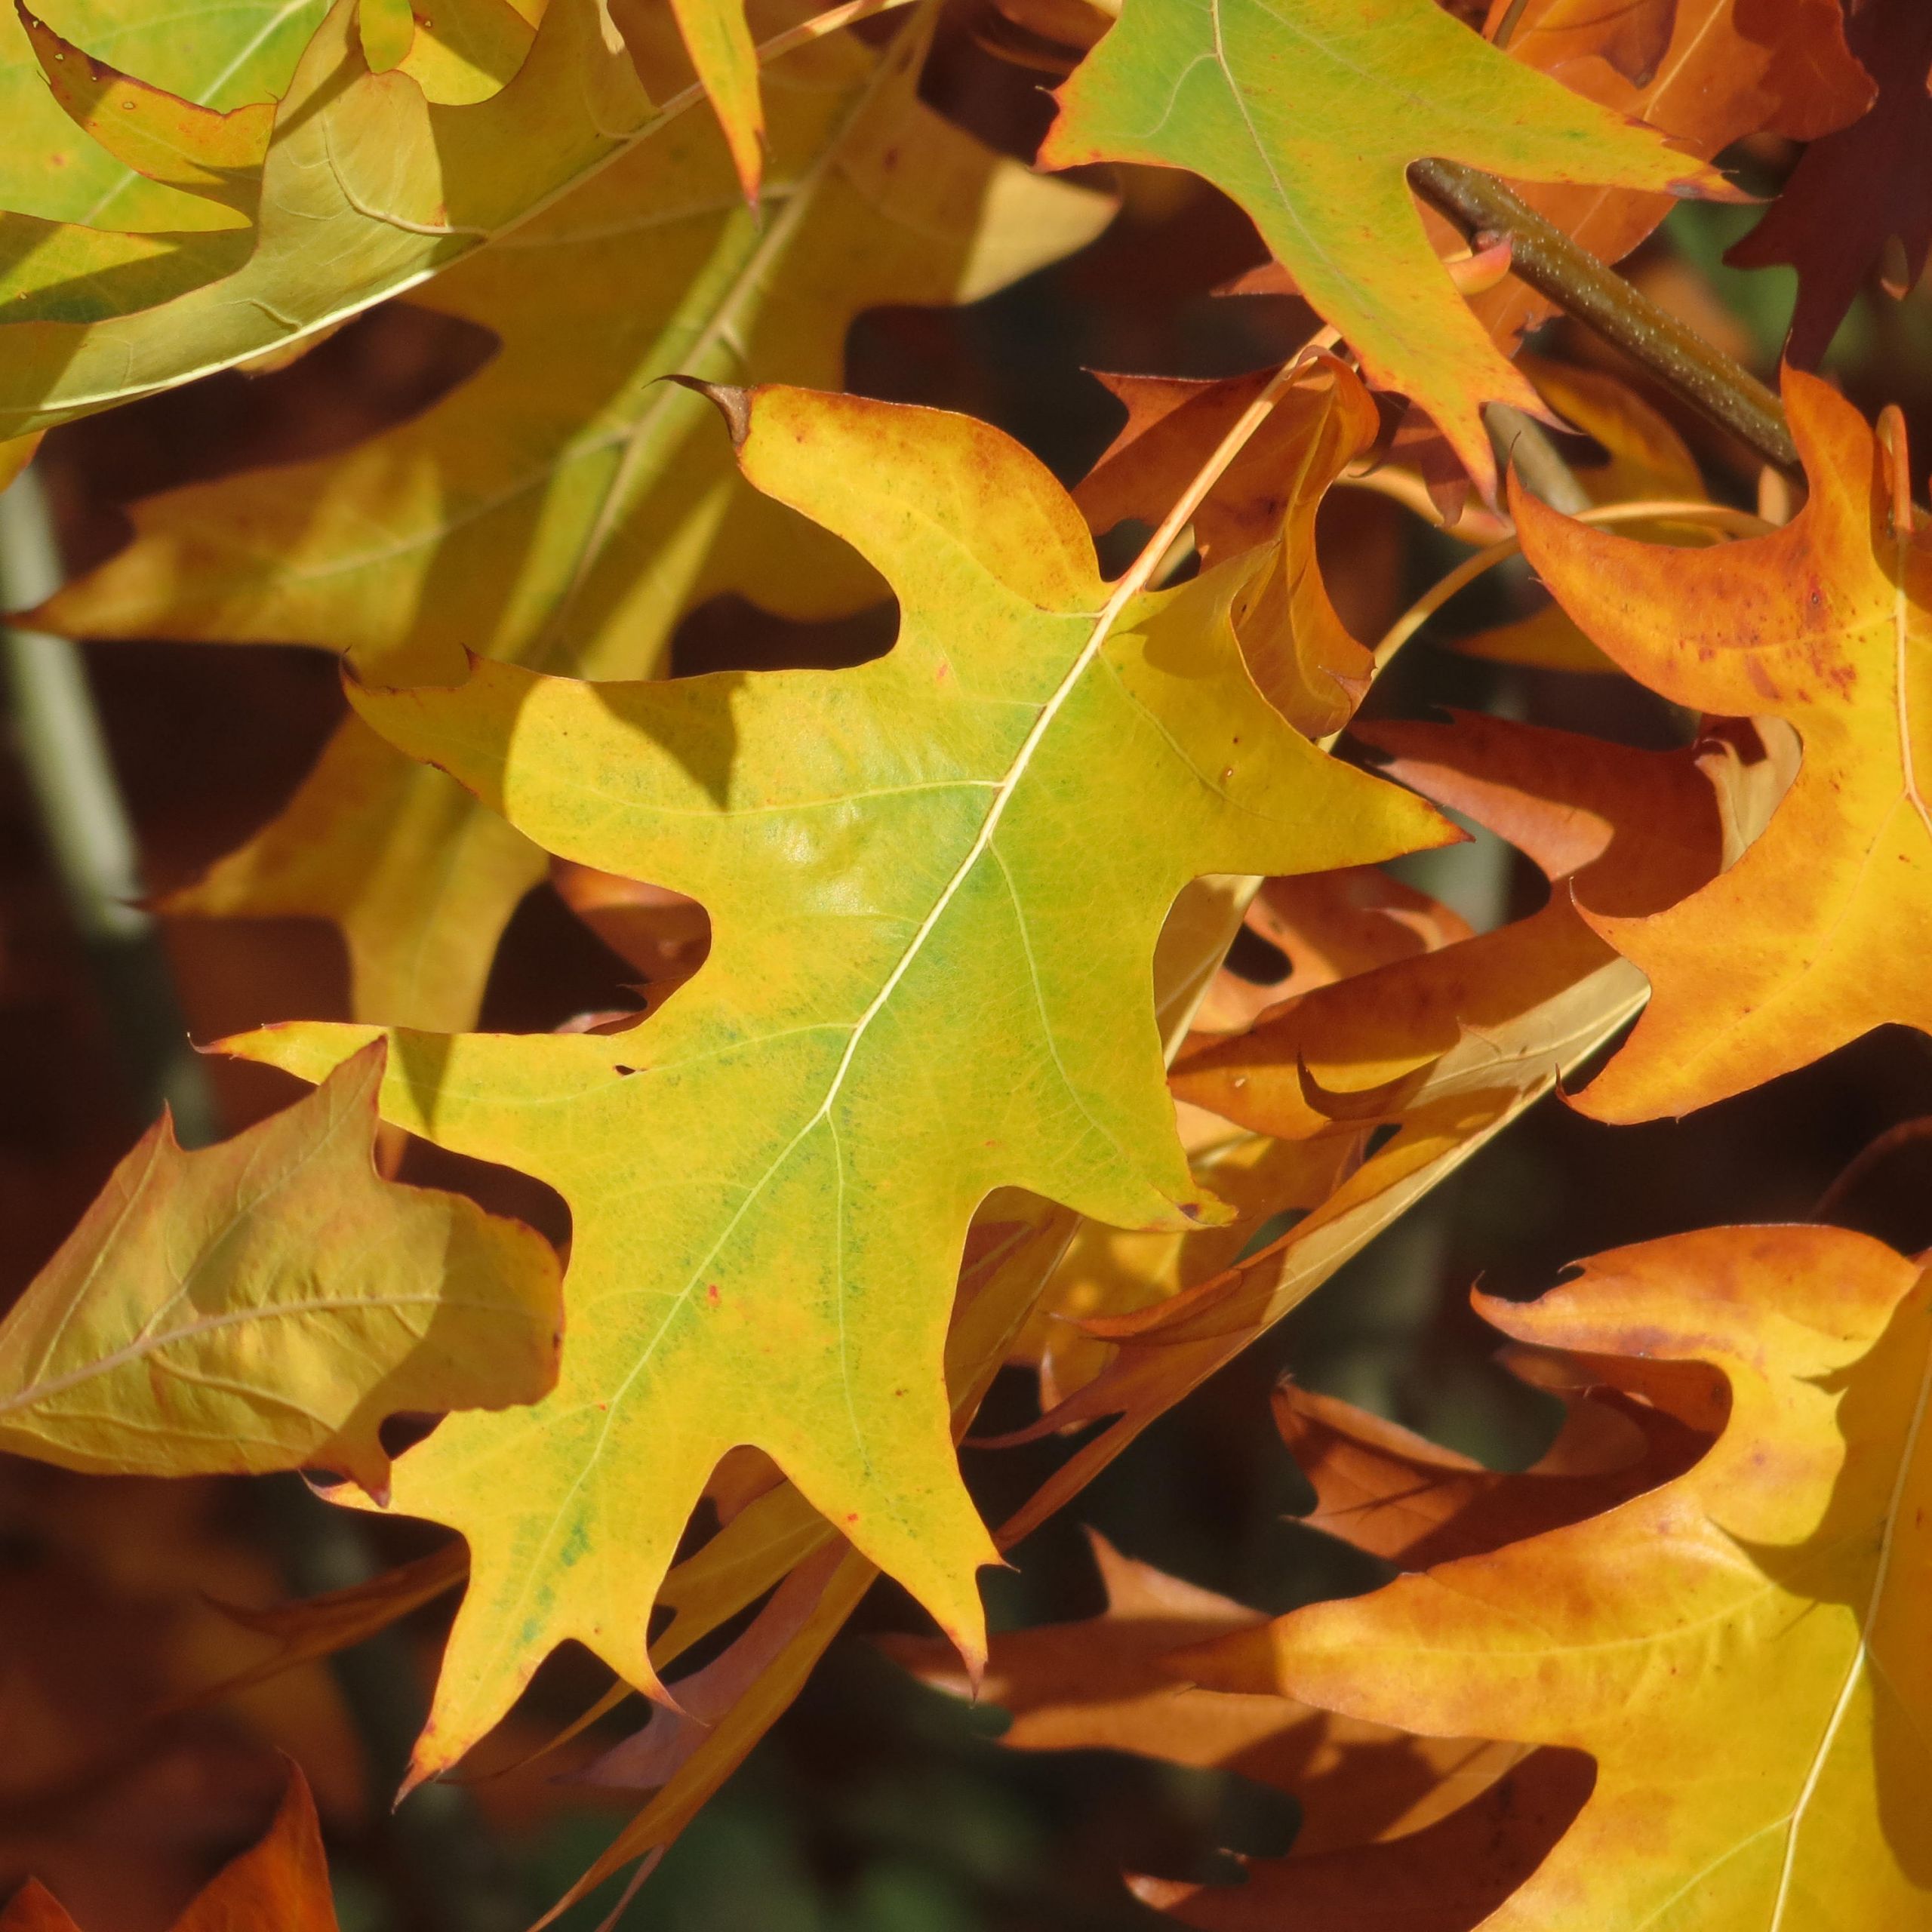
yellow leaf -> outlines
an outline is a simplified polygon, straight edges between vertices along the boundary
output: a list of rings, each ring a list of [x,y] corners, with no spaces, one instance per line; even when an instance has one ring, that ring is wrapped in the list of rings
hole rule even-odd
[[[84,1472],[178,1475],[326,1467],[380,1491],[389,1466],[377,1430],[392,1413],[532,1402],[554,1381],[560,1340],[556,1260],[546,1241],[519,1223],[487,1214],[463,1197],[382,1181],[371,1159],[385,1051],[378,1044],[347,1060],[314,1095],[217,1148],[184,1154],[165,1117],[118,1167],[105,1191],[0,1326],[0,1447]]]
[[[237,267],[223,255],[193,281],[191,263],[177,264],[171,283],[152,272],[128,294],[78,289],[27,308],[13,303],[0,318],[0,436],[11,436],[116,404],[319,333],[386,297],[417,285],[521,220],[666,119],[648,101],[626,49],[606,45],[596,0],[555,0],[511,84],[479,104],[438,106],[406,73],[369,72],[356,29],[358,0],[337,0],[306,45],[280,105],[260,179],[260,215],[247,258]],[[125,245],[128,237],[71,223],[33,242],[35,251]]]
[[[239,226],[254,212],[259,169],[266,155],[275,112],[269,103],[250,104],[224,112],[181,99],[87,54],[32,15],[17,0],[24,28],[54,97],[75,124],[108,152],[149,180],[224,204],[237,212]]]
[[[509,0],[429,0],[432,14],[418,0],[412,11],[413,36],[408,51],[397,65],[416,80],[430,101],[441,104],[465,105],[488,99],[506,85],[520,68],[534,36],[537,25]]]
[[[423,415],[342,455],[180,490],[137,507],[134,546],[44,606],[35,620],[78,635],[289,641],[352,650],[365,676],[389,684],[453,681],[468,648],[598,678],[661,675],[672,627],[696,603],[734,591],[801,620],[845,614],[884,594],[875,575],[848,549],[740,484],[702,399],[659,378],[674,371],[723,381],[757,371],[813,387],[838,384],[850,324],[870,306],[974,300],[1092,238],[1112,211],[1107,198],[1033,177],[939,118],[915,94],[927,31],[903,33],[881,58],[846,38],[801,49],[772,75],[773,177],[761,220],[739,205],[720,138],[694,119],[624,156],[516,233],[445,273],[414,300],[496,332],[503,346],[485,368]],[[280,818],[167,906],[177,913],[331,918],[348,940],[357,1017],[453,1029],[472,1022],[499,934],[518,900],[544,873],[542,854],[436,772],[401,758],[352,718]]]
[[[956,1472],[941,1360],[953,1279],[972,1211],[995,1188],[1019,1186],[1118,1225],[1183,1227],[1213,1211],[1195,1195],[1174,1130],[1150,994],[1154,944],[1175,895],[1202,873],[1303,871],[1372,860],[1453,835],[1432,811],[1318,752],[1273,712],[1247,677],[1229,616],[1239,563],[1168,593],[1109,595],[1079,513],[1034,458],[971,418],[780,387],[724,394],[749,480],[854,544],[900,593],[902,633],[888,656],[849,672],[715,675],[655,685],[587,685],[480,660],[457,690],[358,694],[362,713],[412,755],[439,761],[559,856],[687,892],[711,913],[714,944],[706,966],[650,1020],[614,1036],[396,1035],[385,1115],[438,1141],[551,1179],[573,1209],[570,1305],[587,1315],[556,1396],[517,1420],[454,1421],[398,1464],[398,1506],[458,1527],[471,1543],[472,1570],[416,1771],[446,1764],[493,1723],[557,1642],[583,1641],[635,1684],[650,1684],[645,1618],[688,1513],[718,1458],[740,1442],[764,1450],[864,1555],[911,1588],[970,1656],[983,1643],[974,1571],[992,1553]],[[366,1029],[298,1024],[242,1037],[229,1049],[316,1078],[370,1035]]]
[[[762,178],[764,128],[757,60],[745,16],[744,0],[669,0],[694,66],[706,90],[729,146],[737,173],[746,198],[756,203]]]

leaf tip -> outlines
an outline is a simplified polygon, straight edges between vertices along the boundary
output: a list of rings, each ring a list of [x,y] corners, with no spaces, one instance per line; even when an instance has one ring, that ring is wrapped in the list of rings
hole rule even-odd
[[[737,386],[715,383],[680,373],[672,372],[659,379],[674,383],[706,398],[718,410],[728,427],[735,449],[742,448],[749,432],[751,392]]]

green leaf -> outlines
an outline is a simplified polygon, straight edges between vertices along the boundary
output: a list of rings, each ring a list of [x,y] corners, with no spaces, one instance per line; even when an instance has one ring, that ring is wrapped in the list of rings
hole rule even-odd
[[[1495,469],[1478,412],[1490,401],[1543,414],[1535,391],[1508,363],[1454,289],[1429,242],[1404,177],[1408,165],[1429,156],[1451,159],[1533,181],[1601,183],[1652,191],[1724,191],[1722,179],[1662,139],[1508,58],[1429,0],[1127,0],[1119,21],[1057,94],[1062,110],[1040,153],[1051,167],[1113,159],[1191,169],[1238,202],[1311,304],[1349,340],[1371,380],[1408,394],[1429,411],[1486,494],[1494,496]]]
[[[145,0],[137,8],[122,0],[60,0],[54,26],[88,56],[184,100],[223,112],[273,100],[285,91],[302,51],[324,16],[326,0]],[[132,232],[162,232],[225,224],[221,208],[146,178],[82,134],[54,97],[14,7],[0,8],[0,123],[8,136],[0,144],[0,206],[49,220]]]
[[[698,897],[714,924],[709,961],[654,1017],[617,1035],[395,1035],[385,1115],[451,1147],[521,1168],[558,1187],[574,1217],[568,1294],[574,1337],[557,1394],[519,1417],[453,1421],[397,1464],[397,1506],[461,1530],[473,1569],[415,1773],[448,1764],[497,1720],[551,1647],[574,1637],[644,1686],[649,1607],[711,1468],[737,1443],[767,1451],[823,1515],[917,1595],[971,1657],[983,1648],[974,1571],[993,1554],[955,1466],[941,1358],[968,1221],[992,1189],[1020,1186],[1115,1225],[1184,1228],[1214,1211],[1194,1189],[1175,1128],[1152,999],[1154,943],[1174,897],[1198,875],[1304,871],[1367,861],[1455,836],[1431,809],[1318,752],[1266,704],[1245,672],[1229,614],[1249,569],[1241,559],[1169,592],[1109,595],[1078,511],[1036,460],[995,430],[964,417],[794,389],[723,392],[749,480],[855,545],[900,593],[903,629],[891,654],[860,668],[596,686],[481,660],[457,690],[358,694],[362,714],[407,751],[444,765],[551,851]],[[228,1049],[315,1078],[372,1035],[367,1028],[297,1024],[242,1036]]]
[[[457,106],[433,104],[408,72],[370,73],[355,30],[356,0],[337,0],[303,52],[278,111],[260,179],[259,222],[252,253],[230,274],[223,256],[198,279],[194,260],[177,263],[171,281],[149,272],[126,291],[113,291],[106,317],[99,293],[85,281],[59,281],[24,315],[17,303],[0,312],[0,438],[45,427],[313,337],[380,300],[420,283],[520,221],[665,120],[648,101],[626,48],[607,44],[597,0],[553,0],[522,66],[509,84],[487,100]],[[57,238],[21,229],[8,251],[31,257]],[[82,226],[60,232],[69,248],[106,232]]]

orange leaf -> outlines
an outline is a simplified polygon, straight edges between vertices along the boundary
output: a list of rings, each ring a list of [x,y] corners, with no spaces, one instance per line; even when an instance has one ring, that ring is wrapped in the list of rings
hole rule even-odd
[[[1888,1020],[1932,1029],[1932,986],[1923,964],[1932,946],[1932,813],[1920,774],[1930,769],[1932,546],[1894,512],[1900,495],[1889,454],[1854,408],[1817,380],[1787,371],[1786,403],[1812,490],[1804,510],[1773,534],[1697,551],[1645,545],[1575,524],[1512,488],[1525,552],[1571,616],[1624,669],[1678,703],[1736,718],[1765,713],[1795,728],[1804,749],[1801,768],[1767,827],[1729,871],[1665,912],[1598,901],[1587,882],[1579,891],[1593,928],[1647,976],[1653,998],[1631,1040],[1577,1103],[1596,1118],[1627,1121],[1686,1113],[1802,1066]]]
[[[1521,1476],[1500,1474],[1341,1400],[1284,1383],[1275,1394],[1275,1413],[1285,1443],[1317,1491],[1317,1508],[1303,1520],[1359,1548],[1413,1569],[1486,1550],[1598,1512],[1681,1472],[1707,1445],[1709,1438],[1666,1412],[1602,1395],[1574,1403],[1565,1429],[1545,1460]]]
[[[73,1919],[37,1879],[29,1878],[13,1897],[4,1912],[0,1912],[0,1932],[81,1932]]]
[[[1384,1114],[1414,1097],[1416,1082],[1467,1036],[1475,1043],[1470,1078],[1486,1082],[1490,1059],[1478,1042],[1543,1008],[1559,1014],[1566,992],[1615,962],[1612,950],[1586,925],[1561,888],[1537,914],[1494,931],[1374,969],[1282,1002],[1239,1036],[1198,1042],[1178,1061],[1172,1082],[1177,1095],[1258,1131],[1298,1138],[1329,1131],[1342,1094]],[[1620,907],[1663,906],[1713,875],[1721,855],[1718,802],[1710,779],[1689,753],[1648,754],[1555,731],[1460,715],[1451,727],[1379,721],[1357,729],[1364,743],[1397,754],[1389,772],[1490,827],[1527,852],[1551,877]]]
[[[1527,32],[1519,26],[1509,45],[1516,51],[1523,40],[1534,44],[1536,64],[1552,69],[1595,55],[1639,87],[1651,79],[1671,42],[1678,0],[1546,0]],[[1493,38],[1509,14],[1514,0],[1492,0],[1484,26],[1484,37]]]
[[[1345,724],[1364,690],[1372,667],[1368,652],[1346,629],[1329,598],[1315,554],[1315,519],[1322,498],[1339,475],[1375,443],[1380,417],[1360,379],[1336,358],[1318,356],[1228,469],[1194,517],[1196,543],[1204,566],[1267,544],[1233,617],[1254,678],[1277,707],[1309,737],[1324,737]],[[1074,499],[1097,534],[1131,516],[1156,522],[1273,376],[1272,368],[1220,381],[1201,383],[1159,377],[1103,376],[1100,379],[1128,410],[1128,421],[1075,492]]]
[[[1932,1561],[1925,1527],[1932,1445],[1921,1429],[1932,1374],[1932,1275],[1873,1240],[1839,1229],[1796,1227],[1716,1229],[1616,1251],[1527,1306],[1478,1297],[1481,1312],[1506,1333],[1543,1346],[1713,1366],[1730,1383],[1731,1414],[1710,1451],[1687,1472],[1599,1516],[1398,1580],[1366,1598],[1318,1604],[1181,1660],[1211,1684],[1265,1667],[1282,1694],[1429,1734],[1486,1734],[1592,1754],[1596,1785],[1561,1843],[1514,1897],[1481,1922],[1495,1932],[1580,1932],[1668,1923],[1690,1932],[1746,1926],[1907,1927],[1932,1923],[1925,1752],[1932,1681],[1918,1624]]]
[[[1670,42],[1647,82],[1638,87],[1595,55],[1584,54],[1567,30],[1577,14],[1576,0],[1531,0],[1509,44],[1512,56],[1550,73],[1580,94],[1661,131],[1690,152],[1707,159],[1745,136],[1770,131],[1793,140],[1811,140],[1856,120],[1872,100],[1872,80],[1847,50],[1840,0],[1796,0],[1770,7],[1762,0],[1678,0]],[[1672,205],[1666,198],[1612,187],[1512,183],[1536,208],[1603,261],[1619,261],[1655,229]],[[1471,304],[1497,339],[1510,343],[1554,312],[1552,303],[1514,279]]]
[[[214,1878],[175,1922],[172,1932],[338,1932],[325,1854],[312,1798],[300,1767],[290,1760],[287,1792],[267,1833],[256,1845],[235,1858]],[[0,1932],[81,1932],[71,1917],[38,1881],[29,1880],[0,1916]]]

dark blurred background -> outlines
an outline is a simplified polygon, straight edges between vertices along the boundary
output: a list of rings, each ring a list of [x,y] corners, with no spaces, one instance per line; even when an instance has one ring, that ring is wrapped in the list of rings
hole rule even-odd
[[[345,1932],[512,1932],[550,1902],[614,1831],[625,1808],[536,1774],[421,1793],[394,1817],[387,1800],[426,1699],[440,1626],[434,1610],[333,1667],[309,1666],[221,1708],[151,1714],[248,1653],[208,1597],[257,1604],[331,1586],[431,1546],[420,1531],[331,1512],[296,1483],[91,1481],[0,1458],[0,1895],[34,1869],[97,1932],[159,1929],[215,1865],[260,1832],[279,1791],[278,1747],[306,1766],[328,1824]],[[1891,1029],[1757,1093],[1678,1124],[1613,1130],[1548,1103],[1451,1180],[1243,1359],[1152,1429],[988,1584],[996,1629],[1088,1616],[1103,1606],[1081,1522],[1132,1555],[1266,1611],[1374,1583],[1373,1567],[1296,1524],[1306,1492],[1269,1421],[1268,1391],[1284,1369],[1502,1467],[1531,1462],[1550,1435],[1554,1407],[1501,1374],[1466,1299],[1471,1283],[1527,1296],[1598,1248],[1717,1222],[1804,1218],[1860,1151],[1897,1124],[1932,1113],[1932,1050],[1919,1035]],[[669,1855],[634,1909],[635,1923],[671,1932],[1063,1932],[1160,1923],[1123,1890],[1122,1869],[1207,1876],[1224,1850],[1279,1853],[1293,1835],[1292,1805],[1242,1781],[1094,1752],[1023,1756],[998,1748],[1001,1717],[920,1688],[876,1653],[869,1633],[921,1627],[907,1601],[881,1586],[786,1718]],[[869,313],[850,338],[852,387],[971,411],[1010,430],[1072,481],[1111,440],[1120,412],[1085,369],[1212,377],[1253,368],[1307,334],[1307,312],[1287,299],[1214,294],[1263,254],[1244,217],[1189,178],[1130,175],[1121,217],[1083,254],[974,309]],[[145,1123],[147,1076],[130,1058],[126,1021],[64,911],[11,736],[0,758],[0,1303],[32,1277]],[[486,347],[457,326],[399,304],[370,314],[278,374],[222,376],[53,433],[39,463],[69,566],[91,564],[124,540],[123,504],[169,485],[344,447],[460,380]],[[334,663],[321,653],[146,643],[90,648],[88,671],[152,891],[183,882],[272,814],[341,710]],[[345,1006],[339,943],[319,925],[175,921],[162,935],[177,995],[196,1038]],[[1414,716],[1453,702],[1652,745],[1682,741],[1687,721],[1620,681],[1502,668],[1457,656],[1424,638],[1373,694],[1374,710]],[[1755,211],[1686,204],[1627,267],[1647,291],[1769,377],[1792,295],[1788,272],[1729,271],[1718,260]],[[612,1003],[628,970],[542,890],[514,921],[491,982],[483,1024],[533,1030]],[[1462,552],[1380,497],[1340,491],[1323,512],[1322,560],[1344,616],[1371,637]],[[1932,450],[1932,306],[1872,289],[1840,331],[1827,368],[1860,405],[1902,405],[1919,450]],[[1029,153],[1048,115],[1044,75],[986,52],[970,8],[951,20],[928,82],[934,102],[1014,153]],[[848,661],[881,647],[888,624],[790,626],[741,605],[694,612],[678,637],[677,667]],[[1544,888],[1534,870],[1488,839],[1410,863],[1407,875],[1483,926],[1530,910]],[[1846,1192],[1832,1217],[1911,1249],[1932,1241],[1932,1140],[1903,1146]],[[207,1062],[217,1130],[227,1134],[294,1096],[268,1070]],[[586,1657],[563,1656],[542,1674],[524,1727],[533,1740],[593,1700],[605,1681]],[[1623,369],[1692,441],[1719,497],[1749,502],[1755,470],[1745,454]],[[1052,1444],[966,1457],[989,1515],[1017,1503],[1060,1452]],[[562,1208],[528,1183],[417,1157],[411,1175],[466,1184],[561,1236]],[[1503,573],[1445,617],[1444,637],[1506,615],[1512,586]],[[1014,1371],[989,1401],[982,1432],[1030,1418],[1033,1389]],[[1561,323],[1537,342],[1543,354],[1616,368],[1611,353]],[[1725,160],[1767,190],[1794,157],[1765,142]]]

